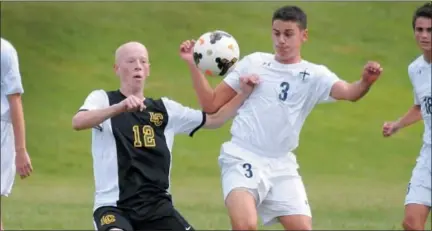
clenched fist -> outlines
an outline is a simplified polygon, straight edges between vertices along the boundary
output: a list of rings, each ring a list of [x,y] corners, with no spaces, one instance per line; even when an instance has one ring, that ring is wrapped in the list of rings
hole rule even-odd
[[[185,40],[180,46],[180,57],[189,64],[195,64],[193,55],[193,49],[195,44],[195,40]]]
[[[383,69],[381,66],[378,62],[370,61],[364,66],[364,68],[362,76],[363,81],[367,82],[368,84],[372,84],[378,79],[381,74],[383,70]]]
[[[385,122],[383,126],[382,131],[384,137],[389,137],[394,134],[398,131],[400,127],[397,122]]]

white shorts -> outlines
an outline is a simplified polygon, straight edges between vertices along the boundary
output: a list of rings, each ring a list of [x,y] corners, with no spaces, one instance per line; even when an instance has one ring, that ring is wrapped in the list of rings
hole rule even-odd
[[[298,167],[294,155],[281,158],[271,158],[258,156],[230,142],[226,142],[222,147],[219,159],[219,163],[221,170],[224,201],[230,192],[237,188],[246,188],[255,197],[257,204],[257,211],[261,218],[264,225],[271,225],[278,222],[278,217],[290,215],[303,215],[311,217],[311,212],[305,188],[301,178],[297,171]]]
[[[8,196],[11,192],[15,177],[16,170],[15,163],[15,153],[14,134],[12,124],[8,122],[1,121],[1,188],[0,192],[1,196]]]
[[[431,178],[432,174],[431,169],[432,165],[431,160],[431,144],[424,144],[420,152],[420,156],[417,158],[417,162],[412,172],[412,176],[408,185],[407,194],[405,200],[405,205],[410,204],[418,204],[425,205],[431,208]]]

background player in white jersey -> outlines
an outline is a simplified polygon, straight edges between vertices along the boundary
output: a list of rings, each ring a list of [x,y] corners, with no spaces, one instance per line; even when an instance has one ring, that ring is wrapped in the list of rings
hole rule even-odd
[[[401,129],[423,119],[424,123],[423,145],[417,159],[415,168],[412,172],[412,176],[408,185],[408,189],[405,201],[405,216],[402,224],[405,230],[425,230],[425,223],[430,213],[432,196],[431,193],[431,164],[431,125],[432,102],[431,87],[431,56],[432,11],[432,3],[427,3],[415,10],[412,23],[416,41],[423,54],[410,64],[408,68],[408,73],[414,89],[414,105],[410,108],[406,114],[396,121],[390,122],[385,122],[383,128],[383,136],[389,137]]]
[[[382,69],[378,63],[370,62],[365,65],[360,81],[349,83],[341,80],[325,66],[312,63],[302,59],[300,50],[303,43],[308,39],[307,16],[298,6],[285,6],[275,11],[272,20],[272,37],[275,54],[258,52],[245,56],[218,86],[214,90],[193,62],[193,41],[184,41],[180,47],[180,55],[188,64],[199,101],[205,112],[213,113],[236,95],[239,90],[239,78],[244,75],[255,74],[259,76],[261,82],[255,89],[239,110],[231,129],[232,139],[222,145],[219,161],[221,169],[224,199],[231,220],[232,230],[252,230],[257,228],[258,213],[262,218],[264,224],[271,224],[278,221],[288,230],[312,230],[311,214],[302,180],[297,170],[298,166],[295,155],[291,152],[297,148],[301,129],[306,118],[317,103],[338,100],[356,101],[363,97],[381,73]]]
[[[29,176],[32,171],[32,167],[26,147],[25,132],[25,123],[21,95],[24,91],[22,85],[17,52],[12,44],[1,37],[1,196],[8,196],[11,192],[14,181],[16,170],[22,178]],[[3,223],[0,221],[1,229],[3,231]]]
[[[171,153],[175,135],[183,133],[191,136],[200,128],[217,128],[234,115],[236,111],[253,89],[253,85],[257,83],[256,78],[251,77],[242,82],[242,93],[237,96],[213,115],[207,115],[203,112],[189,108],[167,98],[155,99],[144,97],[144,84],[149,74],[150,69],[147,49],[141,44],[136,42],[130,42],[119,47],[116,53],[115,71],[120,79],[120,89],[115,91],[95,90],[88,96],[80,110],[73,118],[73,128],[79,130],[92,128],[92,151],[94,166],[95,186],[94,221],[98,230],[102,231],[114,229],[127,231],[132,230],[194,230],[191,226],[172,205],[171,196],[169,192],[171,165],[172,160]]]

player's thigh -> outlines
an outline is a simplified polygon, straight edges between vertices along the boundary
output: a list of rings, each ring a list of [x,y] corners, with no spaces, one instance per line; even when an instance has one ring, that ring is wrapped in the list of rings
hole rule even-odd
[[[1,121],[1,159],[0,157],[1,164],[1,169],[0,167],[1,175],[1,185],[0,194],[3,196],[7,196],[11,192],[15,177],[16,170],[15,163],[15,147],[13,134],[13,130],[11,124]]]
[[[432,195],[431,192],[431,174],[430,167],[421,162],[419,162],[413,170],[411,179],[408,185],[406,198],[405,199],[405,214],[403,224],[405,226],[414,228],[416,227],[423,226],[428,218],[431,206]]]
[[[405,211],[403,223],[403,227],[407,230],[423,230],[426,222],[429,216],[431,207],[421,204],[410,203],[405,205]]]
[[[173,212],[171,215],[163,217],[159,219],[148,221],[143,222],[138,225],[137,230],[191,230],[195,230],[192,226],[177,210],[173,208]]]
[[[124,213],[119,209],[115,207],[109,206],[104,206],[106,207],[101,207],[95,210],[93,214],[94,218],[94,222],[98,231],[104,231],[115,230],[132,231],[133,227],[130,220],[126,214]]]
[[[257,160],[246,160],[233,156],[226,154],[221,154],[219,158],[219,164],[221,171],[222,188],[224,199],[225,201],[229,194],[235,189],[247,189],[247,191],[250,191],[259,204],[260,199],[266,195],[269,189],[267,181],[266,182],[265,177],[262,173],[262,167],[256,162],[260,162]]]
[[[267,197],[259,208],[259,213],[262,217],[264,224],[269,225],[276,223],[278,221],[288,230],[310,230],[312,227],[312,220],[311,211],[308,200],[306,191],[304,185],[300,176],[279,176],[271,179],[272,187]]]

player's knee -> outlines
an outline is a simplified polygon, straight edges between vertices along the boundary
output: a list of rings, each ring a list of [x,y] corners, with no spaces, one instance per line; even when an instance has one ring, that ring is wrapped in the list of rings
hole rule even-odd
[[[253,219],[245,218],[247,219],[232,220],[232,230],[257,230],[257,221]]]
[[[407,217],[403,220],[402,225],[403,229],[406,230],[424,230],[424,225],[419,221],[413,217]]]
[[[283,226],[285,230],[312,230],[312,221],[311,217],[302,215],[292,215],[288,216],[285,216],[279,217],[279,220]]]

